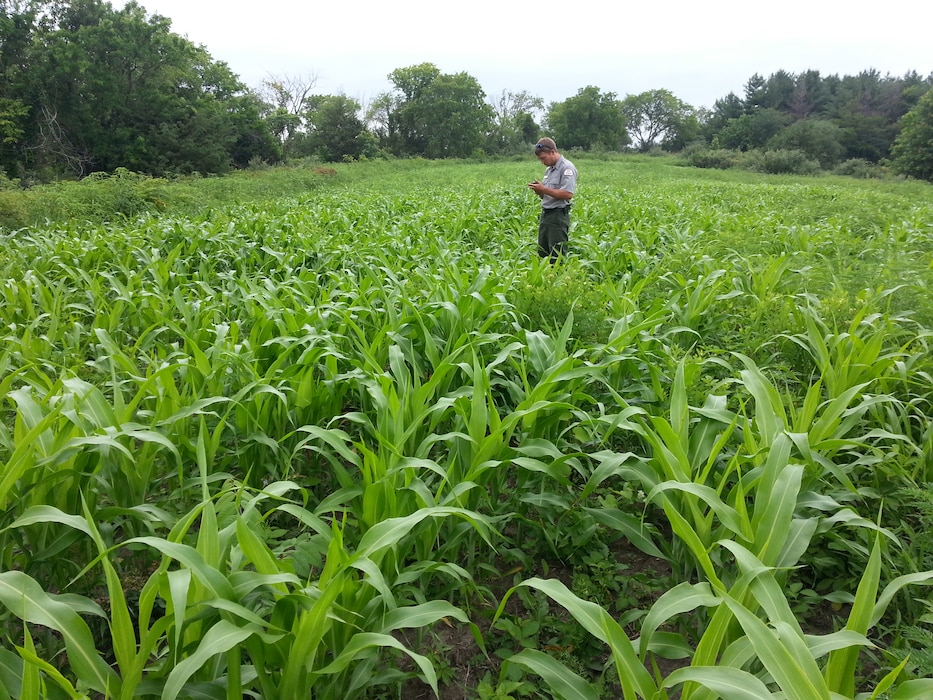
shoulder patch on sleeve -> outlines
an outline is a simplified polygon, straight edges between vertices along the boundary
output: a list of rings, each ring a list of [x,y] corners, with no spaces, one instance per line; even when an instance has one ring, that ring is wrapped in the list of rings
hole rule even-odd
[[[566,176],[570,176],[573,175],[573,169],[571,168],[566,168],[563,174]]]

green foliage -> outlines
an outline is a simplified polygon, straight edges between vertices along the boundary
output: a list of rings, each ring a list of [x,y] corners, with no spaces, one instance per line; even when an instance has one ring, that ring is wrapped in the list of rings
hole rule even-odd
[[[579,89],[576,95],[565,100],[550,105],[546,119],[547,126],[560,149],[596,149],[600,148],[611,151],[617,151],[630,142],[620,104],[614,93],[602,93],[595,85]]]
[[[301,196],[319,187],[328,174],[322,172],[315,161],[306,167],[267,169],[264,177],[258,177],[258,171],[239,173],[222,178],[203,178],[196,176],[171,179],[153,178],[119,168],[113,175],[96,173],[81,181],[66,181],[24,189],[11,187],[0,190],[0,228],[9,231],[46,222],[62,222],[75,219],[97,223],[123,218],[166,211],[190,213],[209,211],[212,207],[229,205],[245,199],[265,199],[277,194],[289,193],[293,196]]]
[[[729,120],[714,137],[713,142],[714,147],[745,151],[764,147],[768,141],[781,131],[791,119],[787,116],[773,109],[762,109],[752,113],[744,114],[734,119]]]
[[[728,95],[715,101],[712,110],[706,114],[701,129],[704,141],[711,142],[715,135],[731,120],[739,118],[745,111],[744,106],[740,98],[733,93],[729,93]]]
[[[502,153],[517,152],[527,153],[528,146],[538,138],[541,129],[535,120],[535,115],[544,111],[543,100],[524,91],[512,92],[504,90],[492,103],[494,114],[494,130],[490,137],[492,150]]]
[[[728,149],[713,149],[703,146],[693,146],[685,150],[681,155],[686,164],[693,167],[704,168],[728,169],[736,166],[740,161],[740,152]]]
[[[554,265],[544,264],[531,272],[524,286],[518,289],[515,303],[517,310],[528,318],[528,327],[554,334],[560,330],[568,320],[572,318],[572,335],[579,341],[587,344],[598,342],[609,332],[606,300],[598,282],[589,277],[586,270],[571,258],[563,264]]]
[[[820,171],[820,163],[809,156],[806,152],[795,149],[769,149],[750,151],[744,161],[745,167],[762,173],[777,174],[813,175]]]
[[[778,133],[768,141],[768,150],[801,151],[810,159],[817,161],[822,169],[830,169],[838,163],[846,151],[840,142],[840,130],[838,126],[826,120],[803,119],[795,122]]]
[[[842,162],[833,169],[833,174],[862,179],[877,178],[882,178],[884,173],[881,168],[877,165],[861,158],[852,158]]]
[[[244,165],[254,156],[268,156],[268,133],[260,119],[257,104],[225,64],[214,62],[206,50],[171,32],[169,19],[156,15],[148,18],[143,7],[133,2],[116,11],[110,4],[94,0],[74,5],[49,3],[47,21],[30,27],[31,40],[20,58],[29,76],[16,83],[9,98],[32,106],[28,122],[19,121],[15,131],[4,134],[19,146],[16,166],[25,172],[79,175],[122,168],[154,175],[227,171],[233,163]]]
[[[754,149],[744,152],[727,149],[709,148],[698,146],[686,150],[682,155],[683,161],[693,167],[722,169],[739,168],[763,173],[776,174],[813,175],[821,171],[820,163],[803,151],[796,149]]]
[[[165,208],[172,199],[177,199],[179,193],[177,188],[171,188],[167,180],[150,177],[119,168],[112,175],[96,173],[81,181],[42,186],[29,190],[0,192],[0,226],[9,229],[20,228],[44,219],[52,221],[73,218],[97,222],[137,216],[149,212],[156,212]]]
[[[699,131],[699,124],[695,110],[666,90],[654,90],[634,95],[629,95],[622,101],[621,109],[625,119],[625,128],[637,150],[645,152],[656,146],[664,145],[672,150],[680,150],[687,143],[695,139]]]
[[[386,117],[387,123],[387,138],[390,145],[398,154],[424,156],[430,158],[463,158],[471,156],[490,130],[492,123],[492,108],[485,101],[485,94],[476,79],[464,72],[456,74],[443,74],[432,64],[427,63],[394,70],[389,76],[395,87],[395,93],[389,97]]]
[[[164,194],[165,210],[97,223],[69,218],[4,234],[0,265],[0,586],[0,693],[24,697],[391,697],[417,692],[511,696],[706,698],[739,686],[755,697],[923,697],[931,690],[925,656],[899,661],[927,640],[930,549],[929,480],[933,470],[929,276],[932,213],[928,183],[807,178],[684,168],[674,158],[581,156],[587,186],[578,195],[570,256],[553,266],[534,255],[535,204],[522,187],[534,162],[375,161],[252,170],[232,177],[153,180],[127,172],[3,195],[84,199],[133,212],[148,191]]]
[[[338,162],[374,156],[375,150],[375,139],[366,129],[358,114],[360,107],[359,103],[352,99],[344,96],[318,96],[309,98],[307,120],[312,129],[305,139],[307,143],[306,148],[296,148],[295,153],[300,156],[304,150],[319,157],[323,162]]]
[[[914,108],[904,116],[901,122],[901,130],[892,149],[892,166],[898,173],[933,182],[933,90],[930,90],[922,97]]]
[[[8,99],[0,96],[0,143],[5,144],[9,144],[18,142],[24,134],[23,122],[29,111],[28,107],[18,100]]]

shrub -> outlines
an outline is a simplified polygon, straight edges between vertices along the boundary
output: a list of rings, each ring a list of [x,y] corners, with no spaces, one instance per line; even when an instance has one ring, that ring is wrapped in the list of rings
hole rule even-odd
[[[840,128],[831,122],[825,120],[809,119],[802,119],[785,128],[769,140],[768,147],[772,150],[798,150],[804,152],[808,157],[818,161],[821,167],[828,169],[836,165],[846,151],[840,142],[841,132]]]
[[[712,149],[705,147],[692,148],[685,151],[683,158],[686,163],[691,166],[701,168],[728,169],[735,167],[739,156],[738,152],[730,149]]]
[[[0,229],[5,230],[13,230],[25,227],[29,222],[26,203],[22,194],[18,191],[6,190],[0,190]]]
[[[5,190],[12,189],[16,189],[20,186],[17,180],[12,180],[8,178],[5,171],[0,167],[0,191]]]
[[[879,165],[862,158],[853,158],[842,162],[833,170],[833,174],[863,179],[880,178],[884,175],[882,168]]]
[[[777,149],[762,151],[752,151],[747,154],[746,165],[748,169],[763,173],[774,174],[812,175],[820,171],[820,166],[818,161],[809,158],[805,152],[795,149]]]
[[[119,168],[112,174],[94,173],[79,181],[66,181],[24,189],[3,191],[0,203],[0,225],[9,230],[32,225],[43,220],[58,221],[73,219],[104,221],[137,216],[144,213],[165,210],[170,197],[169,184],[166,180],[154,178]]]
[[[517,310],[526,316],[528,327],[554,335],[559,332],[569,315],[573,313],[573,337],[583,342],[593,343],[601,341],[609,330],[606,297],[597,284],[587,276],[586,272],[573,258],[556,265],[545,263],[535,267],[523,284],[519,285],[515,302]]]

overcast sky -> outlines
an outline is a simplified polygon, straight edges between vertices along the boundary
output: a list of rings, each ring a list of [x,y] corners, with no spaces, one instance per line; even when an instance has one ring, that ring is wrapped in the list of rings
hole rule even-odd
[[[173,31],[206,48],[215,60],[223,61],[251,88],[270,76],[317,76],[316,94],[345,94],[364,103],[392,87],[386,76],[394,69],[429,62],[445,73],[469,72],[490,97],[525,90],[549,103],[573,96],[588,84],[620,97],[662,87],[695,107],[712,107],[715,100],[733,92],[740,96],[745,82],[756,72],[766,77],[780,69],[796,74],[813,68],[824,75],[854,75],[867,68],[898,77],[913,69],[925,77],[933,73],[933,3],[928,0],[889,0],[877,3],[818,0],[784,0],[780,3],[745,0],[669,0],[665,2],[623,3],[616,0],[545,0],[533,3],[486,0],[446,3],[435,0],[403,0],[394,3],[372,0],[263,0],[137,0],[150,13],[171,18]],[[117,9],[126,2],[111,0]]]

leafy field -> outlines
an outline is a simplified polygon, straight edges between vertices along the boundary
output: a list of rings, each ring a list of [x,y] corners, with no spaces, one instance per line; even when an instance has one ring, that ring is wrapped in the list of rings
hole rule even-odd
[[[104,224],[73,221],[0,233],[0,514],[0,697],[23,698],[579,698],[925,698],[933,695],[933,489],[933,295],[933,188],[912,183],[782,178],[692,170],[653,160],[576,160],[581,173],[569,259],[554,267],[534,255],[537,199],[524,186],[540,170],[535,163],[371,163],[346,165],[277,197],[240,196],[236,179],[203,180],[205,201],[229,186],[228,204]]]

